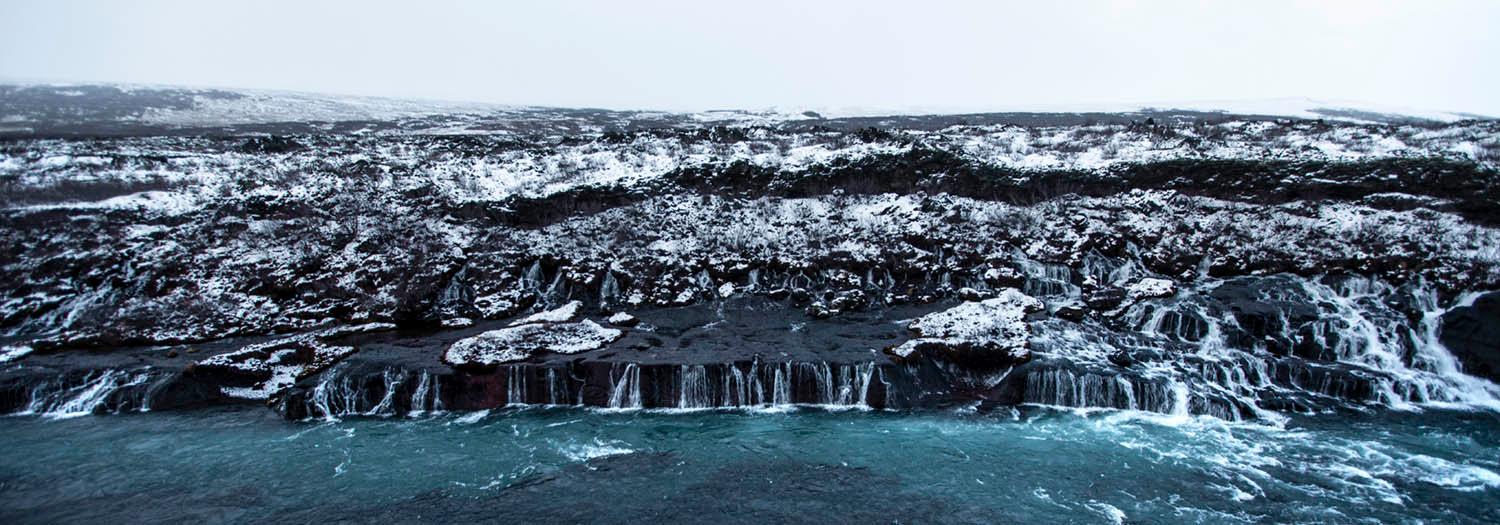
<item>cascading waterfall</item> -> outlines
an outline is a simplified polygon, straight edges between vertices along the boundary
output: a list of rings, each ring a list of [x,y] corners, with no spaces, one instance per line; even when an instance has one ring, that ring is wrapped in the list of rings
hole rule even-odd
[[[968,370],[947,363],[935,362],[940,378],[916,379],[905,365],[873,362],[839,363],[818,361],[663,364],[579,362],[505,365],[488,375],[341,364],[289,393],[291,417],[401,416],[505,406],[540,405],[697,409],[788,406],[867,407],[920,406],[956,397],[997,395],[1006,402],[1211,415],[1228,419],[1277,418],[1280,411],[1320,411],[1353,405],[1418,408],[1424,405],[1500,406],[1500,386],[1466,374],[1438,338],[1442,314],[1477,295],[1467,295],[1444,307],[1436,290],[1419,280],[1399,286],[1371,278],[1275,276],[1221,280],[1203,277],[1182,286],[1172,297],[1127,301],[1119,310],[1096,312],[1080,323],[1053,317],[1032,321],[1031,347],[1036,361],[997,370]],[[61,415],[146,409],[161,383],[145,372],[115,370],[15,383],[6,406],[15,413]],[[1089,255],[1079,270],[1037,262],[1018,262],[1032,287],[1053,304],[1076,299],[1081,286],[1126,286],[1149,274],[1133,260]],[[776,279],[792,284],[811,279],[799,273],[754,274],[749,280]],[[863,278],[866,287],[894,281],[884,269],[867,269]],[[547,277],[538,261],[528,268],[525,279],[541,288]],[[546,288],[562,293],[558,278]]]
[[[411,398],[411,407],[408,415],[417,416],[440,413],[444,412],[444,404],[442,400],[442,384],[435,375],[427,372],[419,372],[416,386]]]
[[[602,304],[613,304],[621,295],[618,280],[614,277],[614,272],[606,270],[600,287],[599,297]]]
[[[683,365],[680,372],[681,376],[679,390],[680,394],[678,402],[678,408],[711,408],[713,401],[710,396],[710,392],[706,368],[702,365]]]
[[[1230,333],[1245,333],[1231,310],[1205,295],[1221,283],[1210,279],[1171,298],[1137,302],[1109,323],[1122,323],[1134,333],[1051,321],[1039,323],[1040,354],[1092,370],[1080,372],[1070,365],[1028,374],[1025,402],[1073,407],[1131,408],[1168,413],[1187,411],[1237,419],[1236,411],[1262,418],[1277,418],[1272,410],[1298,410],[1354,402],[1401,408],[1430,404],[1500,407],[1500,386],[1462,373],[1453,355],[1438,341],[1438,326],[1445,309],[1439,306],[1437,292],[1420,281],[1399,287],[1374,279],[1356,277],[1316,279],[1280,275],[1277,286],[1259,291],[1262,305],[1276,305],[1265,328],[1299,355],[1287,356],[1272,353],[1261,340],[1248,347],[1231,343]],[[1089,279],[1126,281],[1134,271],[1100,259],[1084,265]],[[1147,362],[1132,364],[1128,373],[1111,364],[1112,355],[1144,355]],[[1410,304],[1420,311],[1420,320],[1414,323],[1393,305]],[[1329,361],[1305,357],[1302,353],[1321,352]],[[1125,382],[1132,384],[1133,401],[1126,395]],[[1295,315],[1286,308],[1300,308]],[[1043,272],[1032,268],[1027,275]]]
[[[388,415],[386,414],[373,414],[362,408],[365,403],[366,393],[362,385],[356,385],[356,377],[341,372],[341,367],[337,367],[319,379],[309,396],[309,404],[315,409],[315,413],[328,418],[352,415]]]
[[[64,378],[42,382],[29,389],[28,400],[18,415],[40,415],[56,418],[65,418],[92,414],[102,411],[138,410],[145,411],[150,410],[147,383],[153,378],[150,369],[132,371],[110,369],[101,371],[90,371],[79,381],[70,381]]]
[[[528,268],[523,277],[523,281],[527,289],[538,292],[542,290],[544,277],[541,261],[537,260]]]
[[[442,376],[426,370],[408,370],[391,367],[382,368],[377,372],[361,372],[342,365],[324,373],[310,390],[296,400],[309,416],[331,418],[355,416],[372,417],[417,416],[444,412],[446,408]]]
[[[1138,378],[1134,380],[1122,374],[1108,374],[1088,372],[1077,373],[1063,369],[1050,369],[1030,372],[1027,376],[1023,401],[1029,403],[1066,407],[1110,408],[1168,413],[1188,410],[1188,399],[1179,396],[1178,383]]]
[[[1333,329],[1338,331],[1333,351],[1340,361],[1379,371],[1383,376],[1376,379],[1382,403],[1398,407],[1408,407],[1412,403],[1441,403],[1500,406],[1500,388],[1492,383],[1461,373],[1453,356],[1437,338],[1439,319],[1446,310],[1438,305],[1437,292],[1419,281],[1400,290],[1379,280],[1353,277],[1342,280],[1336,288],[1313,281],[1303,281],[1303,289],[1320,303],[1331,307],[1330,315],[1338,322],[1318,325],[1322,330]],[[1393,297],[1409,298],[1421,311],[1418,326],[1410,326],[1398,312],[1391,311],[1385,300]]]
[[[1022,257],[1017,259],[1016,263],[1026,278],[1021,290],[1031,296],[1041,298],[1055,298],[1075,300],[1080,296],[1081,291],[1077,285],[1073,284],[1073,274],[1071,269],[1065,265],[1042,263]]]
[[[595,406],[613,409],[707,409],[800,406],[869,408],[890,406],[889,398],[873,399],[876,386],[887,397],[891,388],[882,377],[882,368],[871,362],[844,364],[821,362],[756,362],[746,363],[647,365],[620,362],[593,376],[586,369],[541,365],[512,365],[481,376],[448,376],[425,371],[404,371],[393,368],[362,370],[339,366],[327,372],[311,387],[286,396],[280,409],[290,417],[415,416],[451,410],[470,410],[503,406]],[[497,387],[504,397],[468,397],[456,404],[444,392],[454,381],[469,392],[481,393]],[[463,381],[479,381],[465,388]]]
[[[525,400],[527,389],[527,370],[520,367],[509,367],[506,369],[507,379],[506,383],[507,389],[506,402],[507,406],[522,406],[527,404]]]
[[[615,379],[615,384],[608,402],[608,407],[617,409],[628,408],[642,408],[640,370],[638,365],[631,363],[625,366],[618,379]]]

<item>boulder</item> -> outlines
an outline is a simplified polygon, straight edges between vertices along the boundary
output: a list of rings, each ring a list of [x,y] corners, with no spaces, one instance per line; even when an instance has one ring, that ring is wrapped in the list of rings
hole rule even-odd
[[[1020,287],[1025,283],[1026,277],[1024,274],[1012,267],[1006,266],[1001,267],[995,267],[986,269],[983,273],[982,277],[985,282],[991,286],[1006,287]]]
[[[1077,305],[1066,305],[1057,308],[1054,312],[1054,315],[1059,318],[1075,322],[1081,322],[1086,317],[1087,309]]]
[[[597,349],[620,338],[624,333],[617,329],[605,328],[590,320],[574,323],[538,323],[515,326],[489,331],[455,342],[444,354],[443,361],[451,366],[478,368],[491,367],[499,364],[524,360],[544,351],[563,354],[572,354]]]
[[[1127,297],[1132,301],[1136,301],[1145,299],[1169,297],[1175,294],[1176,290],[1175,285],[1172,281],[1166,279],[1152,278],[1144,278],[1127,287]]]
[[[826,319],[832,317],[838,313],[838,311],[830,309],[822,302],[815,302],[805,308],[804,313],[809,317],[816,319]]]
[[[856,311],[864,309],[869,302],[867,295],[862,290],[849,290],[838,292],[829,303],[831,309],[839,311]]]
[[[509,326],[517,326],[527,324],[547,322],[555,323],[571,321],[577,317],[582,304],[580,301],[574,300],[554,309],[540,312],[512,322]]]
[[[986,298],[986,294],[973,288],[967,287],[962,287],[957,292],[959,298],[965,301],[980,301]]]
[[[609,317],[607,320],[612,326],[627,327],[633,327],[639,324],[640,319],[626,312],[617,312]]]
[[[1004,289],[994,298],[976,302],[966,302],[950,309],[926,315],[911,322],[908,327],[917,337],[886,351],[892,355],[903,360],[915,359],[919,353],[933,353],[945,360],[966,366],[977,367],[995,367],[1023,363],[1031,358],[1028,342],[1030,328],[1027,322],[1028,315],[1044,308],[1043,303],[1014,289]]]

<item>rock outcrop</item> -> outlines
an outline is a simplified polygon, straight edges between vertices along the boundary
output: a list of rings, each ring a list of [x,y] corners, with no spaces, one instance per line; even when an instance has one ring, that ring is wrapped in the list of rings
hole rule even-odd
[[[1453,309],[1442,317],[1441,341],[1458,359],[1466,373],[1500,382],[1500,293],[1489,293],[1476,298],[1472,305]]]
[[[561,323],[531,324],[490,331],[459,341],[450,347],[444,355],[444,362],[456,367],[487,367],[502,363],[522,361],[542,351],[569,354],[597,349],[619,338],[623,332],[615,329],[605,328],[590,320],[575,323]]]
[[[1045,309],[1043,303],[1014,289],[1004,289],[996,297],[976,302],[966,302],[946,310],[926,315],[912,321],[907,327],[918,337],[886,350],[892,355],[905,360],[917,359],[920,354],[933,355],[942,359],[967,366],[992,367],[1023,363],[1031,358],[1027,340],[1030,333],[1026,320],[1028,315]]]

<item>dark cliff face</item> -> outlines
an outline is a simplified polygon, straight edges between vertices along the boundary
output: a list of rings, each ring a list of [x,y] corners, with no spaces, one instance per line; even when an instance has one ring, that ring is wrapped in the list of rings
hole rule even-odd
[[[1470,373],[1493,377],[1492,296],[1443,314],[1460,294],[1500,286],[1500,177],[1493,163],[1500,129],[1494,122],[1353,124],[1182,114],[1138,125],[1131,114],[1080,122],[1015,115],[951,122],[940,117],[893,120],[879,130],[860,120],[774,120],[747,114],[713,117],[527,108],[492,114],[458,113],[293,126],[254,124],[299,135],[243,136],[248,127],[192,128],[183,118],[230,95],[186,92],[130,111],[144,94],[110,93],[90,118],[105,122],[121,111],[166,128],[112,128],[112,138],[71,138],[97,122],[61,122],[42,112],[29,116],[64,127],[31,129],[0,144],[0,322],[8,358],[24,364],[80,353],[177,355],[152,367],[195,365],[159,384],[217,385],[236,395],[269,396],[292,414],[328,412],[329,381],[339,378],[351,414],[434,403],[434,387],[447,384],[450,408],[526,402],[684,406],[792,402],[916,406],[978,400],[1197,412],[1249,418],[1266,408],[1315,409],[1314,392],[1353,402],[1471,401],[1494,393],[1450,376],[1436,330]],[[543,344],[519,366],[454,371],[438,359],[452,342],[579,300],[569,333],[623,333],[595,348]],[[927,340],[914,355],[881,353],[921,333],[904,329],[909,319],[1008,294],[1010,289],[1042,302],[1024,321],[1033,355],[989,340]],[[6,390],[9,407],[57,405],[32,393],[43,380],[16,373]],[[85,373],[41,390],[69,392],[103,380]],[[44,105],[46,93],[0,92],[12,106]],[[406,134],[457,125],[480,136]],[[972,367],[950,357],[1004,348],[1008,357],[977,356]],[[349,356],[385,355],[353,371],[338,364]],[[640,315],[641,326],[606,319],[623,310]],[[401,344],[368,339],[370,333],[403,332]],[[729,328],[740,315],[765,321]]]
[[[1500,293],[1489,293],[1478,297],[1470,306],[1455,308],[1443,316],[1442,341],[1457,357],[1465,372],[1495,381],[1500,381]]]

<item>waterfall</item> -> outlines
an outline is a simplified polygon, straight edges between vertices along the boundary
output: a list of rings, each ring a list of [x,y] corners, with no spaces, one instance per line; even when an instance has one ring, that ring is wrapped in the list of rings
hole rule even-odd
[[[625,364],[623,371],[615,380],[615,385],[608,402],[608,407],[617,409],[630,408],[643,408],[641,389],[640,370],[638,365],[634,363]]]
[[[791,370],[788,362],[786,366],[778,365],[774,366],[774,376],[772,396],[770,404],[774,406],[786,406],[791,404],[791,394],[790,379]]]
[[[1139,301],[1100,326],[1051,320],[1036,322],[1032,341],[1037,354],[1065,371],[1032,372],[1027,378],[1026,402],[1075,407],[1135,408],[1154,412],[1207,414],[1234,420],[1242,415],[1275,419],[1277,410],[1305,410],[1355,403],[1406,409],[1423,404],[1500,407],[1500,386],[1462,373],[1453,355],[1437,340],[1441,316],[1448,310],[1440,306],[1436,291],[1420,280],[1398,287],[1376,279],[1356,277],[1305,278],[1281,275],[1234,280],[1237,289],[1251,291],[1249,303],[1227,302],[1213,295],[1226,282],[1205,278],[1172,298]],[[1122,266],[1092,258],[1085,262],[1085,278],[1098,281],[1130,278]],[[1241,326],[1238,308],[1250,308],[1253,325]],[[1027,275],[1046,274],[1045,265],[1032,265]],[[1123,366],[1114,363],[1116,355],[1131,356]],[[1102,378],[1116,375],[1113,388]],[[1124,395],[1128,381],[1134,401]],[[1243,298],[1239,290],[1224,297]]]
[[[1352,406],[1415,407],[1423,404],[1495,406],[1498,386],[1463,374],[1455,358],[1437,339],[1443,312],[1436,292],[1419,282],[1398,287],[1372,279],[1305,278],[1281,275],[1221,281],[1203,277],[1171,297],[1140,300],[1116,312],[1075,322],[1055,317],[1030,321],[1033,361],[993,370],[971,370],[947,363],[901,364],[804,361],[667,364],[576,362],[508,365],[492,372],[427,375],[368,369],[356,377],[341,366],[325,373],[306,395],[309,414],[383,415],[528,404],[608,407],[616,409],[692,409],[805,406],[840,407],[944,406],[957,399],[1214,416],[1225,419],[1279,419],[1285,411],[1321,411]],[[1100,258],[1084,278],[1127,282],[1145,275],[1130,264]],[[1026,274],[1062,282],[1066,267],[1036,263]]]
[[[736,366],[729,365],[723,381],[723,392],[721,398],[724,406],[747,406],[753,403],[751,399],[751,390],[752,384],[746,380],[745,374]]]
[[[362,395],[362,390],[352,385],[352,379],[348,376],[340,373],[341,367],[336,367],[323,375],[313,388],[309,396],[308,402],[315,413],[326,418],[334,418],[346,415],[355,415],[361,413],[358,409],[360,403],[358,397]]]
[[[526,394],[527,390],[526,385],[526,369],[522,367],[511,366],[504,369],[507,375],[506,386],[507,384],[506,406],[522,406],[526,405]]]
[[[1376,380],[1382,403],[1403,409],[1413,403],[1443,403],[1500,407],[1500,388],[1488,381],[1463,374],[1457,366],[1456,359],[1437,338],[1439,320],[1447,309],[1438,305],[1437,293],[1421,280],[1399,289],[1376,279],[1351,277],[1338,282],[1336,287],[1309,280],[1301,281],[1303,290],[1326,309],[1325,318],[1330,321],[1315,324],[1314,337],[1336,336],[1332,351],[1339,361],[1381,372],[1386,376]],[[1393,310],[1388,302],[1407,299],[1421,311],[1415,327],[1408,324],[1403,313]],[[1453,305],[1463,304],[1462,298]]]
[[[1073,283],[1073,271],[1066,265],[1042,263],[1023,257],[1019,257],[1014,261],[1026,278],[1021,290],[1028,295],[1043,299],[1078,299],[1081,295],[1081,289]]]
[[[27,402],[17,415],[41,415],[52,418],[68,418],[108,411],[134,410],[147,411],[149,407],[146,384],[153,377],[149,369],[130,371],[115,369],[89,372],[76,382],[61,378],[41,382],[29,389]]]
[[[682,365],[680,369],[678,408],[709,408],[713,407],[706,368],[702,365]]]
[[[1105,285],[1122,286],[1138,275],[1138,264],[1132,259],[1125,259],[1105,257],[1095,252],[1091,252],[1083,258],[1080,272],[1086,281],[1091,281],[1099,285]]]
[[[412,394],[408,415],[417,416],[440,413],[444,412],[442,397],[442,384],[438,377],[429,372],[423,371],[418,373],[418,380]]]
[[[384,390],[382,397],[375,405],[367,411],[367,415],[386,416],[395,415],[394,403],[399,387],[405,383],[406,377],[405,372],[394,369],[387,369],[382,371],[382,379]]]
[[[603,279],[600,288],[600,295],[599,299],[602,304],[613,304],[620,295],[619,285],[612,271],[605,270]]]
[[[1174,385],[1142,378],[1133,381],[1124,375],[1085,372],[1079,373],[1064,369],[1050,369],[1029,372],[1026,376],[1024,402],[1044,405],[1079,408],[1110,408],[1168,413],[1179,407],[1186,409],[1185,402],[1180,403],[1173,391]]]
[[[525,284],[526,289],[539,293],[542,289],[544,277],[540,259],[537,259],[527,270],[522,279]]]
[[[555,275],[552,281],[542,293],[545,300],[544,302],[548,307],[561,304],[571,295],[571,291],[568,287],[564,277],[564,272],[558,271]]]
[[[568,389],[566,378],[562,377],[562,371],[556,368],[546,368],[547,404],[552,406],[573,404]]]

